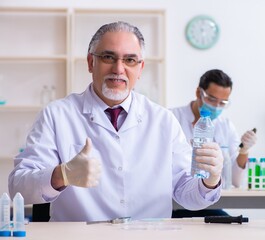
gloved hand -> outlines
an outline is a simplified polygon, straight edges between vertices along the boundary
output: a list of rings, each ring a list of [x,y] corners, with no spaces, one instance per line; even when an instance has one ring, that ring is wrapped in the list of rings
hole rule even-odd
[[[94,187],[94,186],[98,185],[99,180],[101,172],[101,165],[100,160],[89,157],[89,154],[92,146],[91,139],[87,138],[86,143],[83,149],[70,161],[66,163],[62,163],[61,165],[61,169],[65,186],[72,185],[82,187]]]
[[[241,138],[241,139],[243,146],[239,151],[240,154],[248,154],[248,150],[253,146],[256,144],[257,138],[256,133],[254,131],[250,130],[246,132],[245,132]]]
[[[204,143],[202,147],[197,149],[196,151],[196,155],[195,159],[198,164],[199,168],[209,172],[210,174],[209,178],[207,179],[203,179],[204,184],[209,188],[215,188],[218,184],[220,181],[222,172],[223,164],[223,157],[222,152],[218,144],[214,142],[210,142],[212,143]]]

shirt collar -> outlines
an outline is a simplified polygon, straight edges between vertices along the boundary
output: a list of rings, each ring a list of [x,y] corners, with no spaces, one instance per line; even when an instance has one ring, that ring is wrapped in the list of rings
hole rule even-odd
[[[195,119],[194,112],[193,114],[192,107],[192,103],[194,102],[190,102],[187,107],[186,110],[186,114],[187,120],[191,123],[193,123]]]

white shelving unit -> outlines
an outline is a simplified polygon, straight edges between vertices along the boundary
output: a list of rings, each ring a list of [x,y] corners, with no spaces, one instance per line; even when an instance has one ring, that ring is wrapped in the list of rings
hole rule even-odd
[[[72,92],[83,92],[91,80],[91,77],[87,70],[86,57],[88,45],[92,36],[101,25],[113,21],[126,21],[138,26],[145,38],[146,44],[146,63],[142,78],[136,86],[136,90],[148,96],[156,102],[163,104],[164,100],[165,58],[163,50],[164,41],[164,11],[120,10],[81,9],[27,8],[0,8],[0,99],[6,100],[6,104],[0,106],[0,117],[1,121],[0,130],[0,159],[15,155],[23,145],[28,131],[37,114],[42,107],[41,100],[41,93],[44,86],[55,87],[55,98],[61,98]]]
[[[69,15],[67,9],[9,8],[2,8],[0,11],[0,30],[1,34],[0,45],[0,97],[5,100],[6,104],[0,107],[0,117],[1,121],[0,130],[1,134],[0,141],[1,149],[0,156],[12,156],[16,154],[23,145],[25,138],[30,127],[41,107],[41,92],[44,85],[56,88],[56,98],[64,97],[67,93],[68,74],[69,34]]]

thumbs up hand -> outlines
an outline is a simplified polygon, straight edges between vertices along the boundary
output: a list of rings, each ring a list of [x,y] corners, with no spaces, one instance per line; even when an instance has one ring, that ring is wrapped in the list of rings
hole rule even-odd
[[[89,157],[89,155],[92,146],[91,139],[87,138],[86,143],[84,147],[73,159],[66,163],[62,163],[61,165],[61,169],[65,187],[66,186],[71,185],[82,187],[93,187],[97,185],[98,185],[100,177],[101,171],[101,165],[100,160]]]

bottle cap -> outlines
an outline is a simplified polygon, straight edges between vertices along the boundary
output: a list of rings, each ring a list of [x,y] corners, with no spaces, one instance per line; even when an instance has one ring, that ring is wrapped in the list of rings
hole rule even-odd
[[[211,115],[211,112],[207,110],[203,109],[201,110],[200,111],[200,116],[205,117],[207,117]]]
[[[7,237],[11,236],[11,231],[0,231],[0,236],[3,237]]]
[[[16,237],[25,237],[26,235],[26,231],[13,231],[13,236]]]
[[[256,162],[256,158],[248,158],[248,161],[251,162]]]

